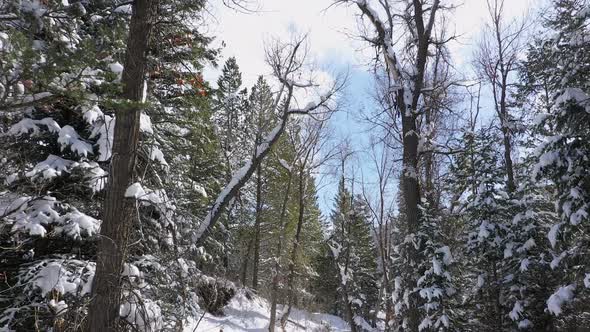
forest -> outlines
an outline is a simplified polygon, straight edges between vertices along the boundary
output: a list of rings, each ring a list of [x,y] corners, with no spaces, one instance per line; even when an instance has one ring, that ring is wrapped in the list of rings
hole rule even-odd
[[[19,331],[177,331],[265,331],[356,332],[391,331],[590,331],[590,0],[198,0],[0,0],[0,332]],[[276,13],[296,7],[305,17],[332,20],[307,29]],[[320,62],[317,51],[328,49]],[[251,37],[261,44],[247,45]]]

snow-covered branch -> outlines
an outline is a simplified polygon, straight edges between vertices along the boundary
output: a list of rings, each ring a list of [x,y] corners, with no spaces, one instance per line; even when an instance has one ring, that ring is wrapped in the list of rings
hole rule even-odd
[[[217,222],[224,209],[246,183],[283,133],[292,114],[302,114],[306,115],[318,109],[329,108],[328,104],[334,96],[342,87],[343,83],[335,82],[328,92],[321,95],[318,102],[313,102],[302,108],[291,108],[295,88],[316,86],[312,83],[308,84],[297,83],[290,78],[300,71],[303,62],[297,53],[306,37],[293,43],[286,56],[284,52],[285,48],[276,47],[267,54],[267,59],[273,68],[276,77],[282,85],[276,97],[274,106],[281,104],[281,118],[274,128],[266,135],[256,147],[252,159],[246,162],[235,174],[218,196],[193,237],[193,241],[199,244],[206,238],[206,234]],[[282,98],[283,91],[286,91],[286,96]]]

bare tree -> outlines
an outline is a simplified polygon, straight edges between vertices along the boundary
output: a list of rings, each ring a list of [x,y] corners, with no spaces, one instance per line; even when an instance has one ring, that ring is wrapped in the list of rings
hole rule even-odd
[[[121,274],[125,258],[130,227],[134,218],[135,208],[134,198],[125,198],[125,192],[132,181],[136,158],[136,152],[139,142],[139,133],[141,104],[145,100],[144,89],[148,47],[151,31],[156,17],[158,0],[138,0],[132,3],[132,12],[124,68],[122,75],[123,98],[129,100],[128,107],[118,112],[115,125],[110,176],[103,209],[100,241],[98,247],[98,253],[95,278],[93,283],[92,298],[89,309],[89,319],[88,326],[90,331],[111,331],[118,330],[118,322],[121,297]]]
[[[371,213],[373,221],[373,232],[378,253],[377,262],[378,271],[381,276],[381,282],[379,292],[379,297],[375,309],[375,315],[381,310],[383,303],[386,316],[385,319],[384,330],[387,331],[391,330],[390,322],[393,317],[393,312],[392,303],[389,299],[392,293],[392,283],[391,278],[393,266],[391,260],[392,251],[393,247],[391,235],[392,231],[391,219],[390,217],[393,203],[389,191],[395,171],[391,154],[391,149],[388,148],[386,144],[379,144],[373,140],[368,154],[373,167],[372,171],[376,181],[375,185],[371,184],[371,188],[367,188],[364,173],[362,176],[362,184],[361,188],[362,196],[368,207]]]
[[[317,102],[311,102],[301,108],[292,108],[294,101],[294,92],[299,89],[310,89],[318,86],[310,80],[304,81],[299,81],[306,63],[307,52],[305,48],[306,35],[287,43],[277,42],[267,48],[266,52],[267,62],[272,68],[274,77],[279,81],[280,87],[275,97],[273,108],[281,115],[276,125],[261,141],[256,147],[253,157],[243,167],[236,171],[233,177],[217,197],[193,238],[197,243],[202,243],[206,235],[219,219],[223,211],[246,183],[284,132],[290,118],[294,115],[307,115],[312,116],[330,110],[332,99],[343,86],[344,81],[335,80],[326,93],[322,94]]]
[[[419,145],[420,135],[417,118],[422,115],[421,101],[424,91],[427,64],[429,56],[429,47],[434,43],[433,32],[437,12],[441,9],[439,0],[428,1],[408,0],[398,2],[382,0],[378,1],[380,7],[378,12],[367,0],[337,0],[336,3],[344,3],[355,4],[369,22],[375,33],[370,35],[365,35],[364,39],[375,47],[385,63],[390,90],[398,114],[401,118],[402,132],[403,167],[401,181],[409,236],[415,235],[420,225],[419,203],[420,199],[420,188],[418,172],[419,164]],[[409,270],[407,284],[407,288],[411,290],[416,289],[416,275],[421,275],[420,271],[413,271],[421,264],[420,249],[408,245],[408,266],[403,267]],[[419,312],[419,295],[410,290],[408,302],[408,323],[410,331],[417,331],[420,323]],[[400,25],[406,29],[409,35],[405,46],[407,61],[401,63],[403,58],[396,52],[394,41],[402,35],[403,31]],[[401,30],[397,37],[395,29]],[[445,41],[436,41],[440,44]]]
[[[288,176],[287,181],[287,185],[281,207],[279,219],[279,236],[277,244],[277,248],[274,265],[271,292],[271,303],[269,323],[269,332],[274,332],[276,323],[276,314],[278,298],[278,291],[280,275],[281,265],[280,259],[283,251],[283,243],[285,236],[285,220],[286,218],[288,201],[290,196],[293,177],[293,165],[299,154],[297,152],[295,159],[288,164],[280,163],[287,173]]]
[[[487,0],[487,5],[489,16],[489,21],[485,28],[474,56],[475,68],[491,87],[494,103],[494,108],[499,120],[503,137],[505,170],[507,178],[507,187],[510,192],[516,190],[516,182],[514,174],[514,167],[512,158],[513,142],[513,137],[516,127],[509,109],[509,89],[516,85],[510,81],[514,79],[515,72],[518,68],[518,57],[525,45],[523,37],[527,29],[527,23],[525,19],[519,21],[515,20],[506,23],[504,16],[504,0]]]
[[[311,175],[312,172],[320,167],[333,156],[330,151],[326,151],[327,137],[326,124],[330,114],[324,114],[321,118],[305,119],[298,123],[297,129],[291,137],[291,144],[297,146],[297,152],[292,166],[290,166],[292,172],[297,172],[297,206],[298,206],[296,231],[293,240],[293,244],[290,254],[287,275],[287,310],[283,312],[280,321],[280,325],[285,328],[293,306],[296,302],[295,279],[296,277],[297,259],[300,249],[305,219],[305,209],[307,202],[307,198],[309,181],[313,181]],[[271,310],[271,319],[269,327],[274,330],[273,312]],[[284,233],[285,228],[281,229]]]

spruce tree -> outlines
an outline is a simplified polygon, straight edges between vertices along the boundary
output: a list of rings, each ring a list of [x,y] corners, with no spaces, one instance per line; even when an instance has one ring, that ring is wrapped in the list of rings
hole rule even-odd
[[[343,178],[340,182],[339,189],[335,201],[335,206],[330,217],[332,232],[328,243],[330,247],[339,277],[339,286],[337,290],[339,295],[338,308],[338,313],[344,316],[348,321],[353,331],[357,331],[370,328],[368,320],[378,296],[377,282],[378,278],[376,263],[376,249],[374,244],[369,212],[365,202],[359,197],[355,197],[346,189]]]
[[[590,124],[589,102],[590,84],[588,78],[590,71],[590,43],[587,38],[590,16],[587,1],[567,0],[556,0],[545,23],[550,30],[549,36],[535,41],[529,49],[523,75],[527,91],[542,100],[539,118],[538,135],[544,140],[536,149],[537,162],[532,175],[536,181],[545,181],[554,187],[555,204],[558,221],[552,226],[547,235],[554,252],[551,268],[560,272],[560,280],[552,295],[547,299],[547,310],[557,317],[556,328],[574,328],[588,325],[588,316],[581,313],[588,312],[588,304],[584,299],[590,284],[590,264],[588,260],[590,200],[590,177],[587,171],[590,167]]]

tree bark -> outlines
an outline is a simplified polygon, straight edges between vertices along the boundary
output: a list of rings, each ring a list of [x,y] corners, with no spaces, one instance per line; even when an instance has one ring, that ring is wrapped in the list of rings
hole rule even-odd
[[[393,45],[390,27],[384,24],[366,1],[359,1],[355,2],[364,15],[367,16],[377,31],[376,45],[381,48],[390,78],[399,88],[395,89],[395,99],[402,121],[403,170],[401,177],[401,188],[405,204],[408,230],[408,234],[417,234],[420,224],[420,215],[418,205],[420,201],[420,186],[418,176],[418,152],[419,134],[417,128],[418,107],[423,87],[425,70],[428,57],[428,48],[431,42],[431,35],[436,13],[439,8],[439,0],[435,0],[429,9],[430,15],[425,23],[424,17],[425,11],[421,0],[412,0],[414,31],[416,38],[417,50],[415,60],[416,72],[406,83],[400,69],[400,65],[397,57],[391,49]],[[405,281],[410,290],[417,289],[417,275],[421,275],[423,271],[420,271],[423,261],[420,248],[409,245],[408,250],[408,276],[412,276]],[[417,293],[412,291],[409,300],[408,319],[409,331],[418,331],[420,320],[419,308],[421,299]],[[411,101],[405,98],[406,89],[410,89]],[[391,24],[392,14],[388,12],[389,23]]]
[[[116,115],[110,177],[103,209],[103,218],[97,259],[96,272],[93,284],[93,295],[89,309],[89,330],[93,332],[104,332],[118,330],[118,322],[121,297],[121,280],[120,276],[124,263],[130,226],[134,216],[135,198],[125,198],[125,192],[132,181],[136,157],[135,152],[139,143],[140,105],[143,99],[143,89],[147,60],[148,45],[150,34],[156,14],[156,0],[136,0],[133,4],[133,10],[130,24],[122,82],[123,90],[122,97],[133,102],[128,109],[120,110]]]
[[[281,325],[284,329],[291,311],[291,309],[295,301],[295,293],[294,289],[295,269],[297,257],[301,236],[302,228],[304,220],[305,204],[305,179],[306,181],[305,172],[305,163],[299,171],[299,178],[298,193],[299,197],[298,208],[298,220],[294,242],[291,254],[291,259],[289,263],[287,283],[288,295],[288,307],[286,312],[281,316]]]
[[[275,258],[275,262],[271,293],[271,307],[269,323],[269,332],[275,332],[276,316],[276,310],[278,299],[278,289],[280,269],[280,258],[282,254],[282,242],[285,236],[285,228],[284,221],[286,216],[289,194],[291,189],[292,179],[292,172],[288,170],[288,179],[287,186],[284,199],[282,203],[280,216],[279,220],[280,230],[281,232],[278,240],[276,257]]]
[[[242,286],[246,287],[247,285],[247,274],[249,262],[250,254],[252,250],[254,239],[251,239],[248,243],[247,250],[241,269],[241,274],[240,279]]]
[[[351,332],[357,332],[357,327],[354,319],[355,317],[351,302],[349,298],[348,283],[343,280],[342,283],[343,305],[345,306],[347,320],[348,320]],[[352,250],[352,244],[350,240],[351,234],[351,230],[352,222],[347,217],[343,221],[342,229],[344,234],[345,230],[346,230],[348,234],[344,236],[345,242],[347,244],[344,271],[344,275],[347,276],[350,263],[350,254]],[[353,208],[353,198],[351,194],[351,208]]]
[[[254,249],[253,266],[253,275],[252,288],[257,291],[258,285],[258,275],[260,255],[260,232],[261,224],[262,202],[262,185],[261,170],[261,166],[259,165],[256,170],[257,174],[256,183],[256,194],[255,227]]]

